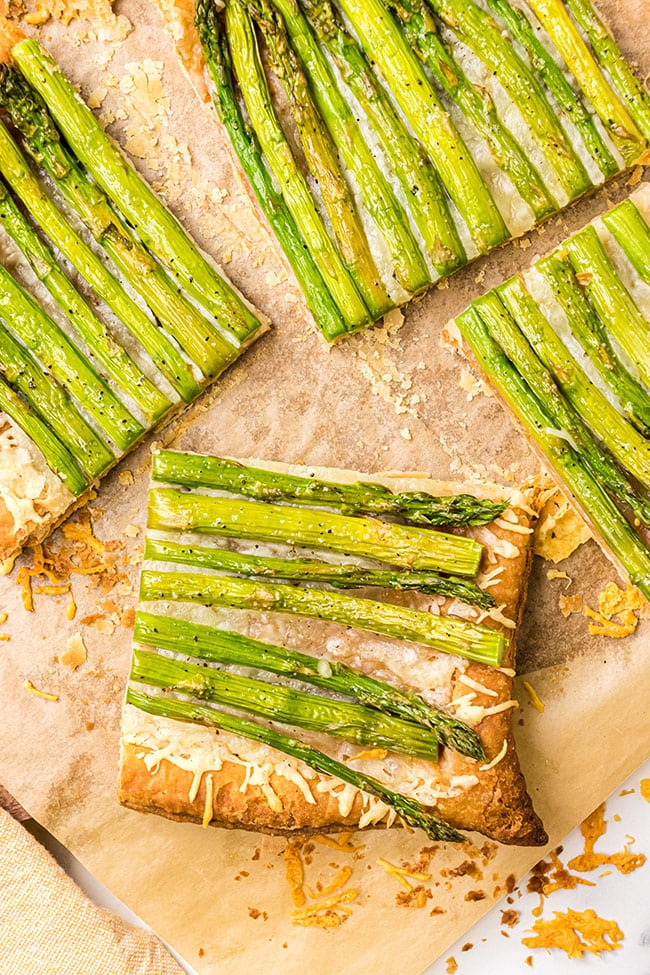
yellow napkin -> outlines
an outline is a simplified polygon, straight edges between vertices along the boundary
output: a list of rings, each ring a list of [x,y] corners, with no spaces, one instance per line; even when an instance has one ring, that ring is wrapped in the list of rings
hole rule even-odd
[[[4,810],[0,807],[0,970],[3,975],[164,975],[183,975],[182,971],[160,942],[148,932],[134,927],[112,913],[99,908],[90,901],[42,846]]]

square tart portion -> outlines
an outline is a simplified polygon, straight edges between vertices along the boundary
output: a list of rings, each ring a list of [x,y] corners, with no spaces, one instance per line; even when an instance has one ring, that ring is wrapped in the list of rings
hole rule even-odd
[[[536,516],[536,489],[435,481],[422,475],[370,474],[320,468],[294,467],[255,460],[255,467],[336,482],[375,482],[396,492],[415,491],[437,495],[472,494],[487,499],[509,499],[509,506],[489,525],[454,530],[484,545],[476,583],[493,595],[497,606],[487,611],[445,596],[372,588],[353,590],[355,595],[481,623],[505,634],[508,645],[500,667],[479,663],[424,646],[319,619],[308,619],[283,612],[254,611],[163,600],[140,602],[139,610],[230,631],[321,658],[325,670],[334,661],[415,694],[473,728],[479,736],[487,758],[477,761],[441,744],[438,762],[355,745],[319,732],[291,730],[295,737],[425,806],[431,812],[459,830],[474,830],[505,844],[543,845],[548,837],[527,793],[511,727],[517,630],[522,616],[532,553],[532,525]],[[400,825],[400,818],[387,803],[271,747],[222,730],[154,715],[126,702],[123,713],[119,791],[120,803],[133,809],[184,821],[291,835],[359,828]],[[238,552],[323,558],[323,552],[256,543],[227,539],[227,548]]]

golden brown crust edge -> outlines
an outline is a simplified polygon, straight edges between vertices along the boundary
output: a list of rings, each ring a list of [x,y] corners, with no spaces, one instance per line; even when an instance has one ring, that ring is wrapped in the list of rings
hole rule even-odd
[[[478,728],[489,762],[498,755],[507,741],[506,755],[491,769],[479,770],[477,764],[445,748],[440,759],[449,775],[476,774],[479,783],[454,798],[438,800],[434,812],[459,829],[477,831],[504,844],[539,846],[548,842],[543,826],[533,808],[519,764],[511,728],[512,709],[484,717]],[[270,784],[283,803],[281,812],[273,811],[260,788],[247,785],[242,792],[245,772],[240,764],[225,761],[221,769],[210,771],[213,790],[211,825],[287,835],[296,835],[357,828],[363,808],[362,797],[357,796],[348,814],[342,817],[335,795],[319,792],[314,803],[307,802],[299,786],[273,774]],[[189,797],[194,775],[163,759],[151,773],[144,760],[150,749],[123,743],[118,795],[122,804],[138,811],[153,812],[174,820],[203,822],[206,812],[206,773],[202,776],[198,792],[192,802]],[[519,535],[517,558],[497,558],[503,570],[498,583],[492,590],[499,605],[505,604],[503,613],[519,625],[524,608],[526,588],[532,557],[531,535]],[[488,706],[511,699],[513,681],[511,676],[486,665],[471,664],[465,674],[497,693],[498,697],[481,695],[477,702]],[[504,664],[507,669],[514,666],[516,629],[508,631],[510,643]],[[499,538],[513,539],[513,534],[491,524],[490,529]],[[459,681],[454,684],[453,697],[467,693],[468,687]],[[532,518],[518,510],[520,522],[528,527]],[[503,625],[487,618],[486,623],[505,630]]]

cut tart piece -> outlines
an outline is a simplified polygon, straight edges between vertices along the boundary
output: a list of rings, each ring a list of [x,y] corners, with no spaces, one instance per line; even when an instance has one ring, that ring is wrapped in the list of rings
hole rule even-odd
[[[650,98],[587,0],[363,0],[157,0],[183,65],[201,99],[213,102],[228,144],[252,196],[279,243],[319,327],[330,342],[373,323],[392,305],[399,305],[476,257],[521,234],[620,172],[645,160],[648,149]]]
[[[356,827],[387,827],[400,822],[423,828],[431,839],[462,840],[459,830],[477,830],[503,843],[541,845],[547,838],[526,791],[511,729],[516,632],[524,608],[537,491],[486,484],[439,482],[420,475],[375,475],[258,461],[244,462],[172,451],[154,452],[144,564],[135,630],[132,672],[123,713],[119,798],[125,806],[179,820],[292,835]],[[439,525],[442,511],[451,511],[452,531]]]
[[[551,470],[565,494],[590,527],[597,541],[622,575],[650,599],[650,245],[650,185],[640,186],[630,197],[589,224],[533,266],[475,301],[445,329],[445,340],[471,355]]]
[[[36,41],[23,39],[12,47],[10,59],[0,63],[0,237],[2,261],[0,265],[0,562],[13,557],[24,545],[40,541],[89,496],[90,488],[152,429],[193,401],[268,327],[181,227],[106,133],[45,49]]]

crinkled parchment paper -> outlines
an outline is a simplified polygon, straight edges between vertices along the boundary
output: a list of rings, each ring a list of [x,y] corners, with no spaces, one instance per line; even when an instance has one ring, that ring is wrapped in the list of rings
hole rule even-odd
[[[316,894],[347,864],[354,868],[348,885],[360,891],[346,922],[329,930],[291,925],[291,895],[284,876],[283,839],[176,824],[121,809],[115,800],[120,708],[130,654],[129,614],[98,605],[110,598],[122,609],[134,604],[148,475],[148,447],[143,447],[106,480],[92,506],[97,537],[119,543],[114,552],[124,577],[108,595],[91,579],[75,576],[76,617],[67,619],[68,596],[35,595],[35,612],[26,614],[14,575],[0,580],[0,599],[9,619],[0,628],[11,640],[0,643],[1,781],[34,816],[77,855],[93,873],[204,973],[227,975],[264,971],[270,975],[382,972],[416,975],[479,917],[540,855],[540,851],[499,848],[476,837],[462,848],[431,846],[422,834],[399,831],[357,834],[353,854],[315,843],[306,850],[306,882]],[[170,205],[275,326],[167,436],[178,447],[369,470],[418,469],[440,476],[520,479],[537,470],[537,462],[495,399],[462,380],[464,364],[439,345],[440,327],[478,293],[530,261],[627,192],[624,181],[582,203],[517,245],[511,245],[469,268],[373,330],[329,349],[316,331],[272,241],[255,216],[230,162],[216,118],[198,101],[181,74],[155,8],[144,0],[125,0],[114,8],[120,17],[103,26],[74,19],[65,29],[52,20],[35,29]],[[572,580],[546,577],[549,564],[536,559],[520,646],[520,669],[546,706],[542,714],[530,706],[526,689],[519,684],[521,707],[514,717],[522,763],[536,805],[555,844],[649,755],[648,621],[624,641],[588,636],[585,617],[559,613],[559,595],[580,593],[591,606],[614,571],[591,541],[560,566]],[[650,24],[640,2],[603,3],[626,53],[639,61],[642,75],[650,69],[646,38]],[[409,907],[404,888],[377,863],[378,857],[427,872],[423,907]],[[89,659],[74,671],[60,662],[68,637],[82,633]],[[36,688],[59,696],[56,702],[36,697],[22,687],[27,678]],[[105,618],[81,624],[98,612]]]

